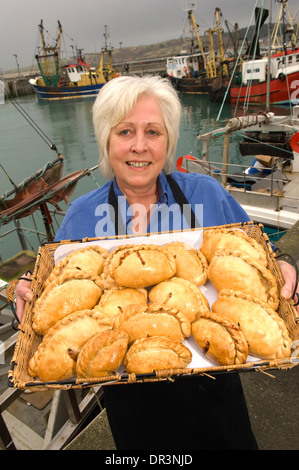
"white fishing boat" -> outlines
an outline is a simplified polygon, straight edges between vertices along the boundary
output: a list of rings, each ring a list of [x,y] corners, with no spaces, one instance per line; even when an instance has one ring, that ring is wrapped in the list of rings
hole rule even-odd
[[[204,134],[199,135],[198,139],[202,142],[202,158],[198,158],[188,155],[178,159],[177,167],[179,171],[207,174],[217,179],[235,198],[242,205],[253,221],[276,229],[287,230],[299,220],[299,106],[295,106],[289,116],[278,116],[271,112],[253,114],[232,118],[224,127],[220,127]],[[253,155],[253,161],[250,167],[244,166],[240,172],[240,167],[229,162],[229,146],[232,133],[238,133],[244,137],[240,145],[240,151],[242,155]],[[210,145],[216,139],[223,139],[223,151],[221,164],[210,159]]]

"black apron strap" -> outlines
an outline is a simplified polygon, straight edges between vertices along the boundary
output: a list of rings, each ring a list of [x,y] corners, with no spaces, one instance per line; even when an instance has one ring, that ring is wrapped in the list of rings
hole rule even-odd
[[[190,205],[183,192],[178,184],[170,175],[166,175],[166,178],[175,199],[177,203],[180,207],[182,214],[184,211],[184,206],[189,205],[191,212],[191,219],[190,228],[199,228],[200,225]],[[123,223],[122,219],[119,215],[118,204],[116,196],[114,190],[112,181],[109,191],[108,198],[108,202],[110,206],[114,208],[115,224],[115,235],[126,235],[126,228]]]
[[[191,215],[191,219],[190,228],[197,228],[201,227],[197,219],[191,206],[185,196],[185,195],[182,190],[178,184],[171,176],[172,175],[166,175],[166,178],[169,185],[172,191],[174,197],[176,201],[180,207],[182,213],[184,213],[184,206],[188,205],[189,207],[190,205]]]
[[[114,217],[115,219],[114,223],[116,236],[119,235],[125,235],[126,233],[126,228],[124,225],[121,217],[119,217],[119,210],[118,203],[114,190],[113,185],[113,181],[110,186],[108,197],[109,208],[110,207],[114,208],[114,212],[113,216],[110,212],[110,217],[112,221]]]

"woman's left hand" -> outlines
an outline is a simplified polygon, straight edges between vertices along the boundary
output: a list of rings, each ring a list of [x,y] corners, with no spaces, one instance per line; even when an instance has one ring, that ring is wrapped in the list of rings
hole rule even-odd
[[[281,270],[282,275],[285,281],[285,283],[281,291],[281,296],[286,299],[291,299],[293,294],[295,290],[296,282],[296,271],[294,267],[285,261],[280,260],[278,263]],[[294,303],[296,304],[298,302],[299,298],[299,284],[297,284],[296,292],[297,294],[294,299]],[[299,314],[299,306],[296,306],[297,313]]]

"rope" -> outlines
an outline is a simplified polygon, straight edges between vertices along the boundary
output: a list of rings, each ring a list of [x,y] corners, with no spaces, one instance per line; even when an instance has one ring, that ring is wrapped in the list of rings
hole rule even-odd
[[[42,139],[50,148],[50,149],[55,151],[59,155],[56,145],[52,143],[50,139],[31,117],[29,115],[21,105],[16,99],[13,100],[11,96],[7,96],[9,100],[12,104],[20,113]]]
[[[247,28],[241,47],[239,51],[238,57],[235,64],[234,69],[229,82],[225,95],[216,120],[217,122],[221,119],[220,118],[226,99],[227,95],[231,86],[232,81],[235,75],[236,69],[239,63],[242,51],[248,34],[250,25],[251,25],[253,18],[255,9],[257,7],[259,0],[256,0],[256,2],[255,7],[252,11],[251,17],[249,22]]]

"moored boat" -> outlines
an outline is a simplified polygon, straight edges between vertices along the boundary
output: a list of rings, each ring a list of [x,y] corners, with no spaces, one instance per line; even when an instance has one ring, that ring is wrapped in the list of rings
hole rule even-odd
[[[268,50],[267,54],[263,56],[259,53],[258,38],[258,32],[256,36],[256,42],[251,49],[251,54],[241,59],[242,63],[242,71],[239,79],[241,83],[231,85],[229,91],[231,104],[236,104],[265,105],[268,101],[268,104],[298,104],[299,88],[298,89],[299,77],[299,48],[297,45],[297,35],[294,28],[294,19],[289,12],[287,0],[278,0],[281,5],[271,38],[271,28],[272,4],[270,1],[270,6],[268,42]],[[278,29],[282,30],[282,40],[278,40]],[[265,16],[268,16],[269,10],[263,9]],[[287,21],[287,12],[289,18]],[[260,21],[258,26],[261,26]]]
[[[209,175],[218,180],[234,197],[243,207],[254,222],[263,224],[276,230],[289,230],[299,219],[299,106],[294,106],[289,116],[280,116],[270,112],[255,113],[233,118],[228,121],[225,126],[198,136],[203,145],[202,158],[196,158],[192,155],[181,157],[177,163],[178,170],[184,172],[195,172]],[[229,145],[232,132],[243,137],[239,144],[241,155],[253,155],[253,161],[250,167],[243,165],[241,170],[229,161]],[[215,138],[223,138],[223,148],[222,163],[212,161],[209,156],[210,144]]]
[[[61,55],[61,48],[62,26],[58,20],[58,33],[54,45],[47,45],[45,41],[43,21],[41,21],[39,28],[42,46],[42,53],[35,56],[40,70],[41,76],[30,79],[30,83],[34,91],[37,95],[39,99],[50,100],[79,98],[95,96],[106,82],[112,79],[115,75],[112,63],[112,49],[107,47],[107,43],[100,53],[100,60],[97,67],[93,67],[82,59],[81,49],[77,50],[77,55],[76,60],[62,66]]]
[[[186,45],[188,50],[184,50],[178,55],[167,58],[166,68],[166,72],[172,84],[179,92],[197,94],[209,94],[216,91],[218,93],[223,84],[227,86],[229,79],[229,68],[233,62],[231,58],[226,58],[223,45],[222,32],[220,25],[220,16],[221,12],[219,8],[215,8],[215,13],[217,20],[216,28],[211,28],[205,32],[208,42],[208,47],[205,47],[198,33],[196,21],[192,10],[188,10],[188,19],[190,31],[190,38],[185,39]],[[214,48],[214,43],[213,34],[217,32],[218,36],[219,51],[216,55]]]
[[[298,103],[299,89],[298,90],[299,76],[299,48],[295,48],[290,50],[272,55],[270,61],[270,85],[269,102],[272,104],[287,104],[290,102],[294,104]],[[251,104],[259,105],[266,104],[267,100],[267,90],[268,58],[261,59],[244,62],[242,68],[242,86],[234,85],[230,87],[230,100],[232,104],[248,102]],[[250,94],[247,92],[250,87]]]

